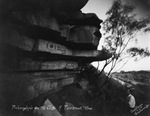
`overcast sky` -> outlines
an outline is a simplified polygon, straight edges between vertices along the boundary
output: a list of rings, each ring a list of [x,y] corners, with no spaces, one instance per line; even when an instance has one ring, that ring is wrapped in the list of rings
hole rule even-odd
[[[105,13],[108,11],[111,6],[113,2],[113,0],[89,0],[88,2],[82,10],[82,12],[87,13],[96,13],[100,19],[105,20],[106,18],[106,17]],[[136,62],[133,60],[129,61],[127,65],[123,66],[125,67],[120,70],[130,71],[134,70],[138,71],[139,70],[150,70],[150,57],[146,58],[145,58],[137,62]],[[137,6],[137,11],[138,15],[144,17],[148,15],[146,14],[150,14],[150,2],[149,2],[150,0],[142,0],[144,2],[140,2],[141,0],[125,0],[123,1],[130,2],[132,1],[133,4]],[[138,47],[149,47],[150,50],[150,33],[148,33],[144,34],[146,33],[142,34],[137,37],[138,39],[138,44],[135,44],[133,41],[132,46],[136,45],[134,46]],[[97,66],[97,63],[94,63],[95,66]],[[108,71],[108,69],[105,70]],[[102,45],[102,40],[101,43]]]

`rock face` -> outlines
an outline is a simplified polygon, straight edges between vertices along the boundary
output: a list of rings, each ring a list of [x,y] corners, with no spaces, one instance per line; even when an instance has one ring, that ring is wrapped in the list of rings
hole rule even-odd
[[[79,111],[75,116],[85,115],[85,116],[97,114],[95,110],[92,110],[92,105],[86,101],[86,97],[85,86],[84,88],[78,83],[82,80],[81,73],[85,67],[93,61],[101,61],[110,58],[111,54],[104,51],[97,50],[98,45],[102,34],[99,32],[101,20],[93,13],[87,13],[89,14],[82,13],[80,9],[86,4],[88,0],[12,0],[1,0],[0,5],[0,68],[0,115],[5,116],[41,116],[39,115],[46,116],[51,114],[59,116],[62,115],[71,115],[71,110],[67,111],[64,106],[67,104],[71,107]],[[41,111],[43,107],[47,107],[51,110],[51,106],[56,108],[57,112],[45,111]]]

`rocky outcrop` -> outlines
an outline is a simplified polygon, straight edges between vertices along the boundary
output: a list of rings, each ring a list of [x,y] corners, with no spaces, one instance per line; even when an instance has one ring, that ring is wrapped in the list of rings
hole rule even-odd
[[[8,116],[31,116],[35,115],[37,116],[42,115],[46,116],[51,114],[41,111],[41,108],[48,104],[55,107],[57,110],[57,115],[70,115],[70,112],[65,110],[64,106],[69,104],[69,105],[77,108],[81,107],[83,111],[79,111],[79,115],[89,115],[86,111],[87,108],[92,109],[92,107],[86,100],[86,92],[79,83],[81,82],[81,72],[93,61],[101,61],[110,58],[112,55],[104,50],[97,50],[98,45],[102,34],[99,32],[101,20],[93,13],[82,13],[80,9],[86,4],[88,0],[12,0],[2,0],[0,3],[0,57],[0,102],[1,115]],[[96,114],[94,110],[87,111],[90,113]]]

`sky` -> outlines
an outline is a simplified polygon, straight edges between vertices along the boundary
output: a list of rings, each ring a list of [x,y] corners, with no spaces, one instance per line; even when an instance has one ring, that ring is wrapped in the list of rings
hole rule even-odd
[[[104,21],[105,20],[107,16],[105,15],[107,11],[108,11],[111,6],[113,2],[113,0],[89,0],[87,4],[82,8],[82,12],[85,13],[95,13],[98,17]],[[134,59],[129,61],[121,70],[128,71],[133,71],[146,70],[150,70],[150,57],[146,57],[148,58],[144,58],[136,62],[135,63]],[[137,6],[137,12],[139,16],[144,17],[148,15],[146,14],[150,14],[150,0],[141,0],[144,2],[142,2],[139,0],[123,0],[127,3],[132,1],[133,4]],[[142,34],[137,36],[138,42],[138,44],[134,44],[136,43],[134,42],[129,45],[130,48],[130,46],[134,47],[133,46],[146,48],[147,46],[150,50],[150,33],[142,33]],[[101,45],[103,45],[103,38],[102,36],[98,49],[101,49]],[[102,62],[101,61],[99,68],[100,70],[104,63]],[[92,64],[97,67],[98,65],[97,61]],[[108,72],[110,67],[108,66],[105,71]],[[101,31],[102,33],[102,30]]]

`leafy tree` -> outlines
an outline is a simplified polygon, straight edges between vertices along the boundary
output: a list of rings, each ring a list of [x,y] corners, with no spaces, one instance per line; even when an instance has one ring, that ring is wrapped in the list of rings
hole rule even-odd
[[[134,57],[137,55],[144,56],[144,57],[149,56],[149,52],[148,49],[133,48],[127,50],[127,47],[130,42],[134,40],[138,33],[139,34],[141,32],[145,32],[149,31],[149,28],[147,27],[150,22],[149,18],[138,18],[134,11],[135,9],[136,8],[132,5],[123,4],[121,1],[122,0],[116,0],[106,14],[107,15],[107,19],[103,22],[103,28],[105,32],[104,34],[105,40],[105,47],[103,47],[104,50],[108,50],[109,51],[113,54],[111,58],[105,61],[102,71],[103,72],[105,68],[109,65],[111,65],[110,71],[108,72],[108,76],[112,71],[113,70],[117,71],[116,70],[121,68],[128,62],[129,58]],[[119,64],[122,62],[124,62],[124,64],[120,66]]]
[[[144,48],[146,49],[142,48],[132,47],[133,48],[129,48],[127,51],[127,54],[128,52],[131,57],[135,57],[135,61],[136,61],[141,58],[143,58],[149,56],[150,56],[150,50],[149,52],[148,48]]]

